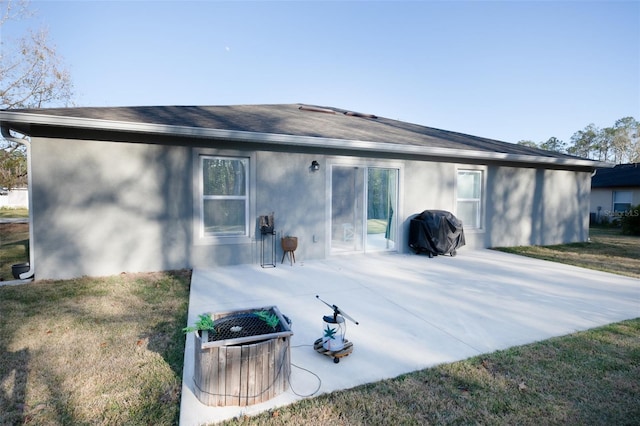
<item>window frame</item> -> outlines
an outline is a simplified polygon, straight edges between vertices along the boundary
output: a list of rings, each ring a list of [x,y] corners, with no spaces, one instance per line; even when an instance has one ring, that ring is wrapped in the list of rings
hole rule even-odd
[[[255,153],[249,152],[206,149],[194,149],[193,174],[193,223],[194,245],[234,244],[250,244],[255,233],[251,226],[253,224],[252,219],[255,215],[255,179],[256,173],[255,166],[256,162]],[[206,159],[217,159],[242,160],[245,164],[245,196],[208,196],[204,194],[204,164]],[[205,232],[204,207],[206,199],[240,199],[245,199],[245,215],[244,234],[218,234]]]
[[[478,207],[476,221],[473,225],[463,222],[465,232],[469,231],[474,232],[483,232],[485,229],[484,223],[485,215],[485,186],[486,170],[482,168],[457,167],[456,171],[455,196],[455,206],[456,216],[461,220],[459,209],[459,202],[476,202]],[[468,173],[479,174],[480,178],[479,179],[479,198],[459,198],[459,179],[461,173]]]
[[[615,213],[621,213],[630,210],[633,205],[633,195],[632,191],[624,190],[614,190],[612,198],[612,211]],[[629,202],[624,202],[616,201],[617,196],[624,195],[628,198]],[[615,205],[628,205],[628,207],[623,210],[617,210]]]

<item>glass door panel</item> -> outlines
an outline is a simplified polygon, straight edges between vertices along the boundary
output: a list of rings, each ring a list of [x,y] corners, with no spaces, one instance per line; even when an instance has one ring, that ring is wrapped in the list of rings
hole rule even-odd
[[[395,244],[397,229],[397,216],[393,213],[397,211],[397,187],[398,173],[397,169],[375,168],[367,168],[367,216],[366,251],[373,251],[396,250]]]
[[[364,182],[365,168],[349,166],[333,166],[331,174],[331,253],[364,251],[363,241],[364,235],[363,229],[364,215]]]

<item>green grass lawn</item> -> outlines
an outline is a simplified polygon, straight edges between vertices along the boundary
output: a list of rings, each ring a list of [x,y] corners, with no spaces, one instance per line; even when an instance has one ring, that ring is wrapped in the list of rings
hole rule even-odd
[[[0,281],[4,281],[13,280],[11,266],[14,264],[24,263],[29,261],[29,225],[25,223],[0,223]]]
[[[367,221],[367,233],[370,234],[382,234],[386,232],[387,226],[387,221],[382,219],[370,219],[368,220]]]
[[[189,270],[150,274],[125,274],[102,278],[84,278],[61,281],[38,281],[24,285],[0,287],[0,421],[0,425],[32,424],[37,425],[165,425],[176,424],[178,419],[185,337],[181,330],[185,326],[190,278]]]
[[[547,260],[624,275],[640,279],[640,236],[626,236],[621,234],[619,229],[613,228],[590,228],[590,242],[545,246],[527,246],[503,248],[496,248],[502,251]]]
[[[0,223],[0,281],[14,280],[11,270],[12,265],[29,261],[29,225],[25,223],[18,224],[10,223]],[[29,213],[28,209],[22,208],[0,208],[0,219],[28,218]]]
[[[640,423],[640,320],[636,319],[558,338],[496,352],[403,375],[399,377],[309,399],[250,418],[233,419],[224,424],[279,425],[323,425],[327,424],[350,425],[439,425],[443,424],[528,425],[550,424],[567,425],[631,425]]]
[[[28,218],[29,214],[29,210],[25,208],[10,208],[2,207],[4,208],[0,208],[0,218]]]

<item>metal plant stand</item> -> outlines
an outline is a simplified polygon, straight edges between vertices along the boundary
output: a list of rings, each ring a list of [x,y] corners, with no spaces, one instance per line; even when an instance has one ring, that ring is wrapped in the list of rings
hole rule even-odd
[[[261,228],[261,268],[276,267],[276,233],[274,228]],[[265,251],[265,245],[267,246]]]

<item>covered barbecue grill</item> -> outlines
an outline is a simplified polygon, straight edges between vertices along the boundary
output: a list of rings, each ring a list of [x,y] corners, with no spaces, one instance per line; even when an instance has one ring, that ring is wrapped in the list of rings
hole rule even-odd
[[[452,213],[442,210],[425,210],[410,220],[409,239],[409,247],[413,249],[417,254],[422,253],[428,253],[430,258],[431,256],[449,254],[455,257],[457,249],[465,244],[464,232],[462,222],[455,217]]]

